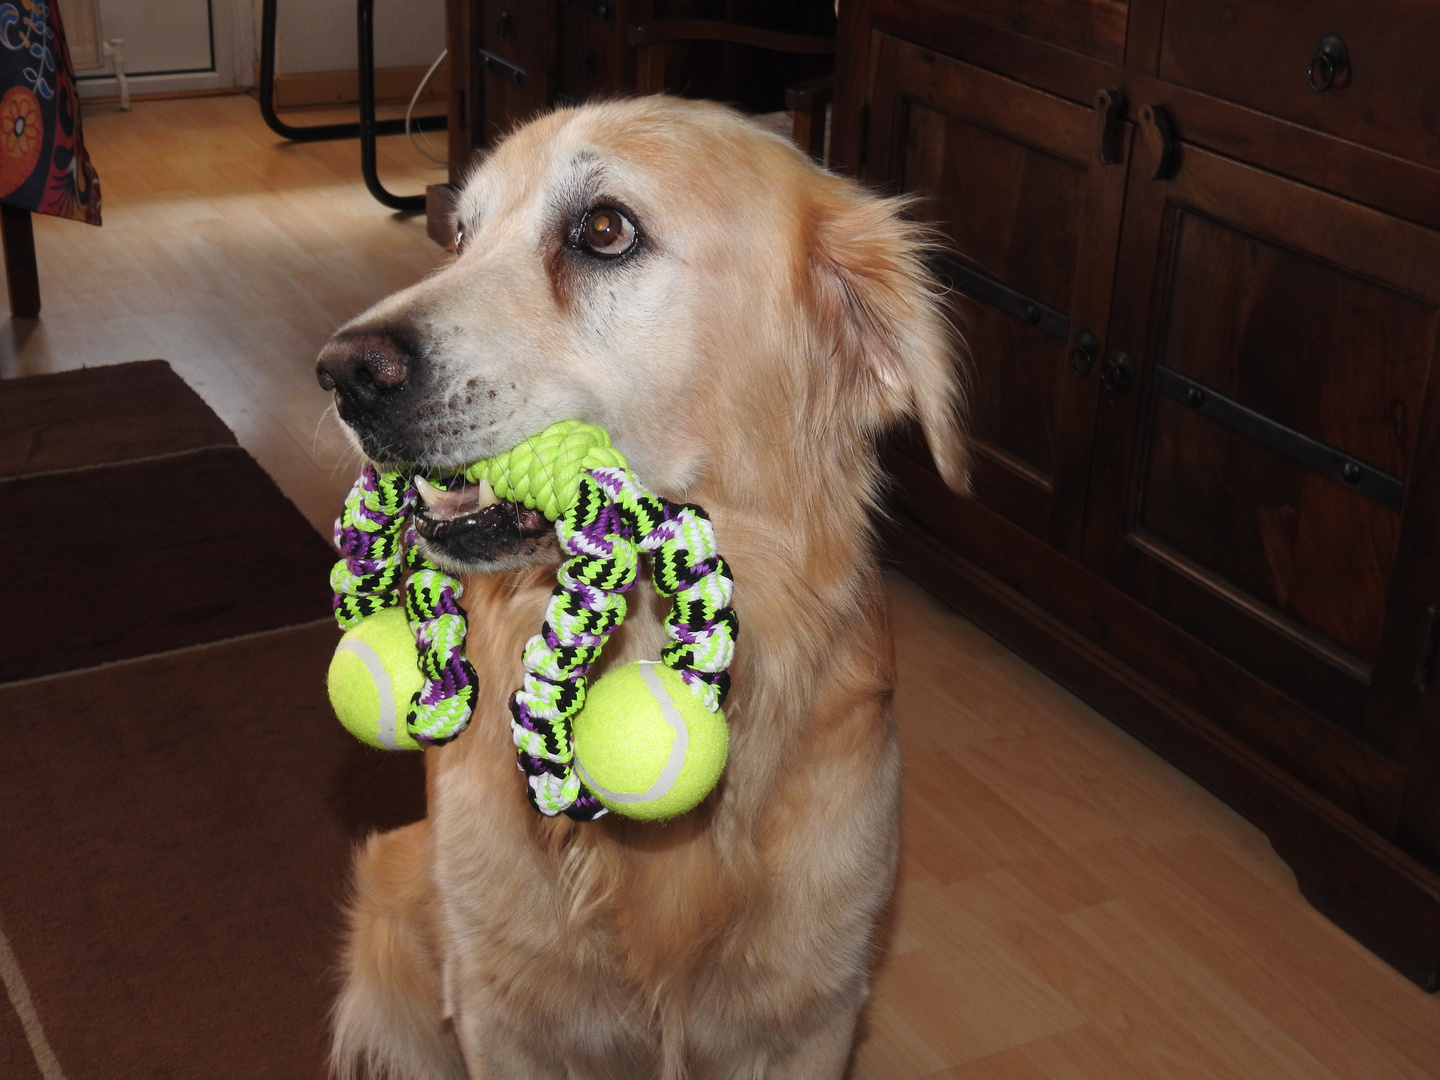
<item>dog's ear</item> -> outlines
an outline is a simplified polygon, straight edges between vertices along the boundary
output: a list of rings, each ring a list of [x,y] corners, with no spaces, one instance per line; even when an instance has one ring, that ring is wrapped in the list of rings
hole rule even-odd
[[[807,243],[812,311],[830,363],[811,392],[822,423],[849,424],[848,430],[874,434],[906,418],[917,418],[942,479],[955,491],[968,490],[969,457],[964,431],[964,384],[956,359],[964,355],[962,344],[947,315],[941,288],[926,268],[922,256],[934,244],[926,228],[904,218],[905,200],[872,197],[849,181],[832,178],[818,197]]]

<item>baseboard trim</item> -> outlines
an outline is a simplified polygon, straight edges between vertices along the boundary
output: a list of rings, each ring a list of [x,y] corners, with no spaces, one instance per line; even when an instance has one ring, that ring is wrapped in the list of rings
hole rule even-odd
[[[239,96],[252,94],[252,89],[244,87],[189,90],[164,91],[149,93],[131,93],[130,98],[131,102],[142,102],[198,98]],[[85,106],[95,106],[117,104],[121,102],[120,96],[83,98]]]
[[[1219,797],[1264,831],[1278,854],[1292,868],[1303,896],[1318,910],[1427,992],[1440,989],[1440,877],[1389,841],[1276,768],[1230,734],[996,578],[934,540],[918,524],[895,518],[881,527],[886,553],[902,570]]]
[[[274,104],[277,109],[326,107],[357,104],[359,99],[358,72],[351,70],[276,75],[274,83]],[[408,104],[428,69],[428,65],[384,68],[375,70],[376,104]],[[428,106],[446,101],[449,84],[449,63],[448,58],[436,69],[418,103]],[[254,64],[254,86],[260,83],[259,64],[257,60]]]

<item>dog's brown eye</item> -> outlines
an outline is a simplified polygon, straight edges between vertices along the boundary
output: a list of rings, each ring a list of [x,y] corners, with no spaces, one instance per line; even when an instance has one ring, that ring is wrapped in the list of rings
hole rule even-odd
[[[451,247],[453,251],[457,256],[462,253],[465,245],[465,233],[463,227],[457,226],[452,241]]]
[[[635,243],[636,231],[633,225],[623,214],[611,207],[598,207],[588,213],[581,227],[579,240],[591,253],[604,257],[616,257],[626,254]]]

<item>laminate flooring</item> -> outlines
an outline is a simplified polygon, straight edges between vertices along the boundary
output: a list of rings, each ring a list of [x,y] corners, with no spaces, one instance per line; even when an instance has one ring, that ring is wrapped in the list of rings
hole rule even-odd
[[[214,409],[315,526],[325,532],[359,465],[314,378],[314,357],[333,329],[388,293],[413,282],[439,263],[445,254],[426,237],[423,215],[399,216],[374,201],[361,182],[358,140],[288,144],[264,126],[256,101],[244,95],[136,102],[127,114],[114,105],[85,108],[85,138],[101,179],[103,227],[33,215],[43,309],[38,320],[11,320],[0,334],[0,378],[157,357],[165,359]],[[401,135],[379,140],[381,178],[392,192],[408,195],[445,179],[445,170],[420,157]],[[343,111],[285,115],[294,124],[343,121]],[[444,134],[428,136],[443,154]]]
[[[1440,1077],[1440,998],[1426,996],[1310,908],[1262,834],[1210,795],[966,621],[896,574],[889,581],[901,675],[896,705],[906,753],[905,858],[854,1073],[858,1080],[1404,1080]],[[128,115],[111,106],[86,109],[86,137],[103,181],[105,227],[36,218],[43,307],[39,322],[10,321],[0,335],[0,377],[163,357],[207,400],[314,525],[325,533],[358,464],[313,379],[313,356],[335,325],[441,262],[420,218],[397,217],[374,202],[360,183],[357,143],[285,144],[264,127],[253,99],[237,97],[137,103]],[[381,141],[381,172],[391,190],[410,192],[444,177],[397,137]]]

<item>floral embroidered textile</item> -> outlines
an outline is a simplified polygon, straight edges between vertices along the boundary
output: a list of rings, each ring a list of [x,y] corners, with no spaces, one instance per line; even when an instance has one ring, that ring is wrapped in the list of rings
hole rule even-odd
[[[60,19],[53,0],[5,0],[0,3],[0,204],[100,225],[101,199],[98,178],[84,147],[74,74]]]

